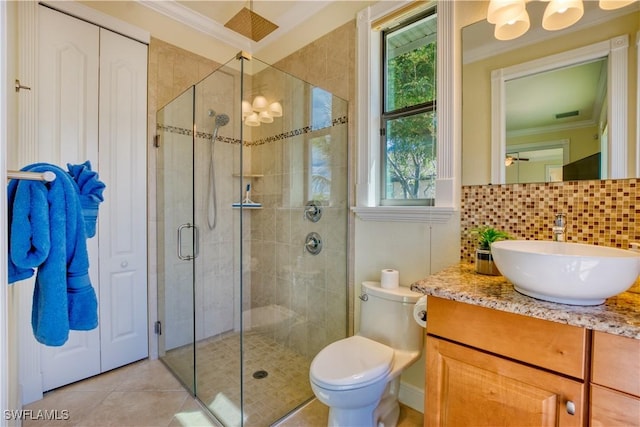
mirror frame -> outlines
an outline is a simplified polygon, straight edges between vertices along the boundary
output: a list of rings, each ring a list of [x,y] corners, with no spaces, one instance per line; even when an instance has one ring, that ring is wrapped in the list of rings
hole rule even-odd
[[[608,105],[607,116],[609,138],[607,142],[608,146],[608,176],[601,179],[628,178],[627,165],[628,139],[627,135],[628,89],[628,34],[617,37],[580,48],[548,56],[512,66],[495,70],[491,74],[491,182],[495,184],[506,184],[506,169],[504,161],[506,154],[506,81],[560,68],[603,57],[608,57],[607,100]]]

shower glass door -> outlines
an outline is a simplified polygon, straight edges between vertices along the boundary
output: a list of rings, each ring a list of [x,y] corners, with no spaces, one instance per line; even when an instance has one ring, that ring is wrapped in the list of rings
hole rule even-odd
[[[159,341],[162,360],[223,426],[269,426],[314,397],[309,382],[309,366],[314,356],[325,346],[347,335],[347,217],[347,173],[348,167],[347,102],[326,91],[255,59],[239,57],[220,67],[158,113],[160,140],[158,167],[158,308],[163,327]]]
[[[193,108],[195,88],[191,87],[181,95],[157,113],[158,142],[157,151],[157,204],[158,220],[157,224],[158,264],[158,308],[159,356],[192,394],[196,394],[194,356],[194,259],[195,255],[193,206],[194,202],[193,187],[194,161]]]
[[[242,123],[240,111],[241,63],[234,59],[217,70],[195,85],[194,123],[197,130],[194,148],[195,158],[194,188],[195,210],[194,217],[200,231],[200,254],[195,263],[195,312],[194,319],[196,343],[195,348],[197,397],[219,422],[226,426],[243,426],[241,337],[242,262],[243,232],[240,211],[234,204],[240,201],[242,140]]]

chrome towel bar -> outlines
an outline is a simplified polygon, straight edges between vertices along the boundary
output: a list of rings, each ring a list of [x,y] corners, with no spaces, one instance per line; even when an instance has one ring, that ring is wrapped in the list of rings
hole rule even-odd
[[[38,181],[51,182],[55,180],[56,176],[54,172],[50,171],[40,172],[36,172],[16,171],[9,170],[7,173],[7,179],[17,179]]]

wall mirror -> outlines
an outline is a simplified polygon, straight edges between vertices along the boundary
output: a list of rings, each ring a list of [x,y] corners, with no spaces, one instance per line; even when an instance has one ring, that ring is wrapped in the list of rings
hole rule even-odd
[[[541,21],[547,2],[532,1],[526,3],[532,26],[524,36],[508,41],[499,41],[494,38],[492,25],[484,19],[462,29],[463,70],[462,75],[462,141],[463,185],[468,185],[606,178],[623,178],[635,176],[637,169],[637,66],[636,35],[640,27],[640,13],[637,3],[612,11],[602,11],[595,0],[584,2],[585,13],[579,22],[566,29],[558,31],[547,31],[541,28]]]

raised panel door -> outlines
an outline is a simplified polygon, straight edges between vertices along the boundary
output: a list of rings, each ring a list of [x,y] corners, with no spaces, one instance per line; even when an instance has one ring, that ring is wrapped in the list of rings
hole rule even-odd
[[[426,426],[518,426],[583,426],[584,410],[582,406],[584,391],[583,383],[454,343],[427,336],[427,374],[425,413]]]
[[[596,385],[591,385],[591,400],[590,423],[591,427],[636,426],[640,425],[640,398],[635,397],[621,392]]]
[[[78,164],[90,160],[95,167],[98,161],[98,94],[99,34],[98,27],[42,6],[38,6],[38,59],[37,86],[32,89],[37,96],[38,135],[35,148],[34,158],[41,162],[53,163],[65,169],[67,163]],[[42,377],[42,390],[46,391],[100,373],[100,332],[98,328],[90,331],[70,331],[69,340],[61,347],[39,346]],[[98,249],[98,238],[87,239],[87,248],[89,253],[91,281],[97,293],[99,288]]]
[[[147,288],[146,177],[146,140],[147,46],[107,30],[100,28],[100,125],[99,129],[100,151],[99,167],[101,179],[108,184],[104,193],[105,200],[102,204],[98,231],[100,236],[100,273],[101,365],[103,372],[148,356]]]

